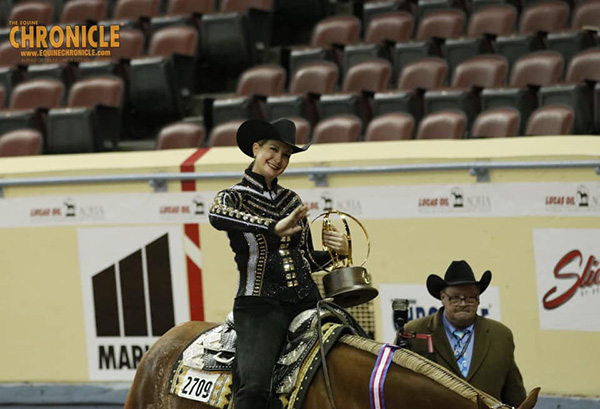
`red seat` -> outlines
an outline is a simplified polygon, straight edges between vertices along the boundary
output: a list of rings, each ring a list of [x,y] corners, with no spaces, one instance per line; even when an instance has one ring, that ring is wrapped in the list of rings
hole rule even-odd
[[[173,54],[187,55],[192,57],[196,56],[198,47],[198,33],[195,28],[187,26],[173,26],[160,29],[152,35],[148,51],[148,56],[158,56],[169,57]]]
[[[387,90],[389,88],[391,72],[391,64],[386,60],[380,59],[378,60],[372,60],[359,63],[351,67],[345,77],[342,89],[345,92],[359,92],[363,91],[378,92]]]
[[[30,1],[28,2],[22,2],[13,6],[9,15],[8,21],[36,21],[41,25],[48,25],[52,23],[53,19],[54,8],[49,2],[41,1]]]
[[[325,62],[316,62],[307,64],[297,69],[292,78],[290,85],[290,93],[303,94],[309,92],[317,94],[323,94],[332,93],[338,80],[338,68],[335,63]]]
[[[301,145],[307,144],[310,140],[311,127],[309,123],[306,119],[299,117],[288,117],[287,119],[293,121],[296,127],[296,144]]]
[[[362,124],[361,120],[357,117],[350,115],[339,115],[322,120],[317,124],[313,132],[312,143],[333,143],[356,142],[359,140]]]
[[[245,120],[233,120],[221,124],[216,126],[211,130],[208,142],[208,147],[229,146],[237,146],[237,141],[236,139],[237,131],[240,126]]]
[[[158,0],[118,0],[112,17],[116,20],[135,20],[141,17],[151,18],[157,15],[159,10],[159,4]]]
[[[569,5],[561,1],[549,0],[545,0],[536,2],[527,6],[521,15],[519,22],[519,33],[524,34],[535,34],[539,31],[546,32],[551,32],[566,28],[569,20]]]
[[[369,124],[366,131],[365,141],[383,141],[404,140],[411,139],[414,128],[414,120],[412,116],[408,114],[400,112],[393,113],[382,115],[373,119]]]
[[[95,21],[100,21],[106,19],[106,5],[104,0],[70,0],[64,5],[59,22],[66,24],[73,23],[84,23],[88,20]]]
[[[221,0],[220,5],[220,11],[225,12],[232,12],[245,13],[251,8],[267,11],[271,11],[273,8],[273,0]]]
[[[419,24],[415,39],[419,41],[424,41],[432,39],[433,37],[444,38],[453,38],[458,37],[463,34],[466,20],[465,12],[457,9],[449,9],[432,12],[426,15]]]
[[[462,111],[448,110],[435,112],[428,115],[421,120],[418,129],[416,139],[462,139],[465,133],[467,125],[467,119],[465,114]]]
[[[419,88],[427,90],[441,87],[444,82],[447,75],[448,65],[444,59],[436,57],[426,57],[416,61],[405,65],[400,74],[397,84],[397,88],[403,90],[411,90]]]
[[[514,32],[517,19],[517,10],[512,6],[508,4],[493,4],[473,12],[470,17],[467,31],[467,35],[471,37],[477,37],[486,34],[492,34],[497,36],[504,35],[508,35]]]
[[[59,107],[64,95],[65,87],[60,81],[51,79],[37,79],[21,83],[15,87],[10,97],[9,108],[12,109],[23,109],[23,110],[39,108],[45,108],[49,109]]]
[[[388,12],[376,16],[370,21],[365,34],[365,41],[369,43],[381,43],[385,40],[396,42],[401,42],[410,40],[414,27],[414,18],[411,14],[404,12]]]
[[[515,63],[511,71],[509,82],[509,86],[514,87],[522,87],[528,85],[537,85],[542,86],[555,84],[559,82],[563,72],[564,64],[562,56],[558,53],[553,51],[538,51],[524,56],[518,59]]]
[[[582,29],[585,27],[600,27],[600,3],[596,0],[589,0],[587,1],[578,2],[573,12],[571,20],[571,29]]]
[[[508,107],[492,109],[483,112],[478,115],[472,127],[471,138],[509,137],[518,135],[520,127],[520,114],[518,110]]]
[[[169,3],[167,13],[169,15],[188,15],[193,13],[197,13],[201,14],[210,13],[214,12],[214,0],[170,0]]]
[[[361,28],[361,21],[357,18],[353,16],[333,16],[320,21],[314,26],[311,37],[310,45],[314,47],[327,47],[336,44],[353,44],[358,42]]]
[[[528,121],[525,134],[528,136],[533,136],[546,135],[550,136],[555,135],[567,135],[572,133],[573,125],[575,116],[572,109],[563,105],[549,105],[536,109],[531,115]]]
[[[203,127],[192,123],[179,122],[163,127],[157,138],[156,150],[171,149],[198,148],[204,140],[204,131]]]
[[[275,65],[257,65],[246,70],[240,75],[237,86],[236,94],[240,96],[261,95],[276,95],[282,93],[285,82],[285,71],[282,67]]]
[[[0,136],[0,157],[20,156],[33,155],[37,155],[41,153],[42,135],[37,131],[29,129],[21,129],[6,133]]]
[[[499,87],[505,84],[508,71],[508,64],[507,59],[499,55],[486,54],[474,57],[458,65],[454,72],[452,82],[452,87],[459,87],[468,88],[475,86],[484,88],[495,87]]]
[[[13,67],[21,63],[22,59],[20,54],[21,50],[16,48],[11,45],[10,41],[5,41],[0,44],[0,67]]]

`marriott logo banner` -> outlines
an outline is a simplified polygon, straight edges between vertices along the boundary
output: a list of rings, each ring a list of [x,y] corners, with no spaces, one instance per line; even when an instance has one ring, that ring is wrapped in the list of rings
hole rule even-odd
[[[144,352],[162,335],[175,325],[190,320],[183,236],[183,226],[162,226],[158,227],[126,227],[78,229],[78,239],[82,282],[89,374],[90,380],[130,381]]]

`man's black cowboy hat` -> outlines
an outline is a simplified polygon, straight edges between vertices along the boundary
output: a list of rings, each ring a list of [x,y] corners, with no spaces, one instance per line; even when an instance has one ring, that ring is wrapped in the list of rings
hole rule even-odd
[[[309,146],[300,147],[296,145],[296,127],[293,121],[283,118],[270,122],[259,119],[251,119],[242,123],[238,129],[236,137],[238,146],[247,156],[254,157],[252,147],[254,143],[264,139],[279,140],[292,148],[292,153],[304,152]]]
[[[443,279],[439,276],[434,274],[429,275],[426,283],[429,293],[435,298],[440,299],[440,292],[448,286],[471,284],[475,284],[479,287],[480,293],[484,292],[490,284],[492,276],[491,272],[488,270],[484,272],[480,280],[481,281],[476,281],[473,271],[467,262],[463,260],[458,261],[453,261],[448,268]]]

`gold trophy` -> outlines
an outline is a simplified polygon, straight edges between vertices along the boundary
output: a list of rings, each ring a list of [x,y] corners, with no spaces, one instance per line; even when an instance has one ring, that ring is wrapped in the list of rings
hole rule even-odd
[[[323,284],[326,298],[332,298],[335,303],[345,308],[351,307],[365,303],[378,296],[378,290],[371,286],[371,277],[367,271],[363,266],[367,260],[370,253],[370,242],[368,234],[365,228],[359,220],[347,213],[336,210],[330,210],[317,216],[310,224],[311,225],[317,220],[322,217],[322,236],[324,232],[334,230],[334,226],[331,220],[331,215],[338,215],[344,227],[344,232],[348,242],[348,256],[341,256],[323,244],[323,249],[329,252],[332,262],[322,269],[328,272],[323,278]],[[352,250],[352,238],[348,219],[353,220],[362,230],[367,241],[367,253],[363,262],[359,265],[353,265]]]

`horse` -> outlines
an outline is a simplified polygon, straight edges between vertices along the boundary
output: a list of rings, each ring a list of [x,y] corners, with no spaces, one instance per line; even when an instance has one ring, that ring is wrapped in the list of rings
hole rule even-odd
[[[407,350],[403,362],[397,363],[399,354],[395,354],[388,371],[384,389],[384,400],[388,409],[437,409],[442,407],[450,409],[495,409],[507,406],[455,376],[440,366]],[[197,401],[185,399],[169,393],[169,378],[178,355],[200,334],[220,324],[192,321],[174,327],[166,333],[146,352],[139,365],[125,403],[125,409],[208,409],[212,407]],[[377,352],[383,344],[358,336],[344,335],[328,354],[326,363],[335,407],[342,409],[370,409],[369,382],[377,357]],[[303,409],[332,408],[322,369],[312,381],[303,404]],[[534,388],[517,409],[530,409],[535,406],[540,388]]]

